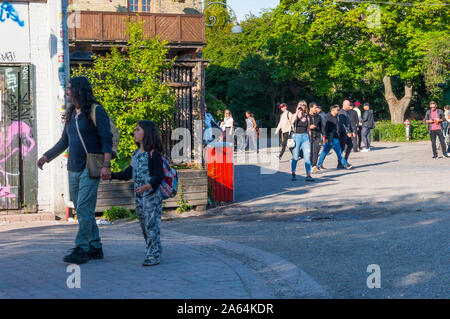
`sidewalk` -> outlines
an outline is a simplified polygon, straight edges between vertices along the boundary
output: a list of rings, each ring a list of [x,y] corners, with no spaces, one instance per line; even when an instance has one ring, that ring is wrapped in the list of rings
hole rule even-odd
[[[328,298],[328,294],[313,280],[296,266],[275,255],[242,245],[204,237],[186,235],[171,231],[162,230],[162,260],[160,265],[146,268],[141,265],[144,255],[144,242],[138,222],[134,221],[99,226],[104,248],[105,259],[93,261],[81,265],[81,288],[68,289],[66,282],[71,273],[66,272],[67,266],[62,260],[68,249],[72,247],[78,225],[62,222],[47,224],[40,222],[40,227],[8,229],[0,227],[0,248],[2,252],[0,258],[0,298],[155,298],[191,299],[196,298]]]

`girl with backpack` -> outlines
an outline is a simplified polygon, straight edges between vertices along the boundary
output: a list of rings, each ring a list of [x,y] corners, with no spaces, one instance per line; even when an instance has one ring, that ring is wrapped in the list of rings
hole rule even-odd
[[[133,177],[136,206],[136,210],[147,246],[143,266],[148,266],[160,264],[161,245],[160,236],[162,205],[164,197],[163,184],[165,180],[165,170],[164,172],[165,161],[161,154],[163,149],[161,137],[159,130],[154,122],[147,120],[139,121],[134,132],[134,140],[138,147],[133,153],[130,166],[121,172],[112,174],[112,179],[125,180],[129,180]]]

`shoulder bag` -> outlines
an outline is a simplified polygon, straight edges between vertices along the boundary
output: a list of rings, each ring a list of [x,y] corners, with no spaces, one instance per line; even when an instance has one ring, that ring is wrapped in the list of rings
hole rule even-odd
[[[89,177],[94,178],[100,178],[101,174],[101,170],[103,167],[104,158],[104,154],[98,154],[90,153],[88,152],[78,126],[78,117],[75,117],[75,121],[78,134],[84,149],[86,153],[86,166],[88,169]]]

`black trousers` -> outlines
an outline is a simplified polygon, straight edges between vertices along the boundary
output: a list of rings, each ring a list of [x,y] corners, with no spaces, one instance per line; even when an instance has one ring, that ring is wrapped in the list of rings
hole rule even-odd
[[[287,140],[289,139],[290,133],[288,132],[284,133],[283,132],[281,136],[282,142],[282,146],[279,157],[281,159],[285,151],[287,144]],[[289,149],[291,152],[292,154],[292,149]]]
[[[354,152],[357,152],[360,147],[361,141],[361,131],[359,126],[358,125],[355,134],[356,132],[356,137],[352,137],[353,149]]]
[[[321,146],[320,145],[321,139],[320,135],[319,137],[312,137],[311,142],[311,165],[312,167],[317,166],[317,163],[319,158],[319,154]]]
[[[442,152],[445,154],[447,148],[446,147],[444,138],[443,134],[441,130],[431,130],[430,133],[430,137],[432,145],[433,156],[436,156],[437,158],[436,138],[439,138],[441,145]]]
[[[340,145],[342,152],[344,155],[345,160],[349,160],[348,159],[353,147],[352,137],[348,137],[347,135],[341,135],[339,138]],[[338,161],[338,165],[340,165],[339,159]]]
[[[358,146],[359,149],[361,149],[362,135],[362,126],[358,126],[357,129]]]
[[[370,147],[371,129],[364,127],[363,127],[361,131],[362,131],[362,138],[364,141],[364,142],[366,149],[369,149]]]

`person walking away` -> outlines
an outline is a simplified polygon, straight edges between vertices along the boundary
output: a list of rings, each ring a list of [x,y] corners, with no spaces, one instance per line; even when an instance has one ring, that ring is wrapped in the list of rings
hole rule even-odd
[[[287,104],[282,102],[279,106],[282,112],[280,118],[278,125],[276,129],[275,134],[277,134],[281,129],[281,137],[282,147],[278,157],[279,160],[281,160],[286,148],[287,142],[293,129],[293,127],[290,120],[291,120],[292,116],[293,116],[291,112],[287,110]],[[292,154],[292,150],[290,149],[290,150]]]
[[[97,194],[100,178],[104,180],[110,179],[111,173],[112,141],[113,136],[108,115],[104,109],[94,97],[91,85],[88,79],[84,77],[73,77],[66,88],[66,95],[69,106],[66,112],[62,135],[58,142],[39,159],[37,165],[42,171],[44,163],[49,163],[69,147],[67,170],[68,168],[70,198],[74,204],[78,220],[78,231],[75,241],[75,246],[69,255],[65,256],[63,260],[68,263],[79,264],[85,263],[92,259],[103,259],[103,253],[101,240],[95,218],[95,211],[97,199]],[[104,158],[99,178],[93,178],[89,176],[89,171],[87,167],[87,152],[97,154],[103,154]],[[91,118],[91,108],[95,106],[96,126]]]
[[[224,137],[225,142],[232,143],[233,143],[234,146],[233,130],[234,126],[234,122],[233,118],[229,109],[226,109],[224,113],[224,119],[221,124],[221,127],[224,132]]]
[[[138,149],[134,150],[131,163],[126,169],[118,173],[112,173],[112,179],[125,180],[134,179],[134,191],[136,206],[136,211],[144,237],[146,244],[145,259],[144,257],[143,266],[150,266],[159,264],[161,259],[161,246],[160,235],[162,208],[163,199],[161,191],[161,184],[164,179],[163,161],[161,155],[163,148],[160,133],[158,128],[154,122],[147,120],[141,120],[136,126],[134,133],[134,141],[138,145]]]
[[[447,153],[447,149],[442,131],[442,124],[444,120],[444,112],[436,107],[438,106],[435,101],[430,101],[430,109],[426,113],[424,121],[428,124],[428,128],[432,145],[433,158],[438,158],[436,146],[436,140],[438,137],[440,144],[441,142],[441,147],[444,157],[450,157]]]
[[[311,164],[313,168],[317,166],[321,144],[324,140],[323,136],[325,135],[325,126],[322,121],[322,117],[318,113],[317,105],[315,102],[311,102],[309,106],[310,125],[311,135]]]
[[[348,112],[349,117],[351,126],[354,134],[353,134],[352,138],[353,148],[353,152],[359,152],[360,150],[358,146],[359,145],[358,136],[358,132],[359,118],[358,114],[354,109],[354,107],[351,103]]]
[[[291,164],[292,177],[292,181],[296,181],[296,169],[297,163],[299,159],[300,154],[300,150],[303,150],[304,159],[305,161],[306,179],[307,183],[315,180],[310,177],[311,171],[311,138],[310,123],[311,119],[307,112],[307,106],[306,108],[306,113],[304,109],[300,104],[296,109],[296,113],[292,117],[291,122],[294,126],[294,131],[293,138],[295,142],[295,146],[293,150],[293,156]]]
[[[362,150],[361,149],[362,139],[362,113],[360,109],[359,108],[361,104],[359,101],[356,101],[354,105],[354,106],[353,110],[357,112],[358,116],[357,134],[358,146],[358,151]]]
[[[246,111],[245,115],[246,117],[246,121],[245,142],[244,151],[248,145],[249,149],[249,150],[256,151],[258,154],[257,143],[257,125],[254,118],[253,113],[249,112],[251,111]]]
[[[338,115],[338,123],[340,127],[339,132],[340,136],[339,137],[340,145],[341,149],[344,154],[345,159],[347,162],[353,147],[352,139],[355,135],[353,131],[348,113],[348,110],[350,110],[350,100],[344,100],[343,105],[343,109],[340,109]],[[337,168],[343,168],[340,161],[338,161]]]
[[[342,155],[342,151],[340,147],[339,136],[340,138],[340,129],[342,129],[337,118],[339,113],[339,105],[335,105],[331,106],[330,111],[326,116],[325,133],[325,145],[320,155],[319,160],[316,167],[315,166],[312,172],[314,175],[319,171],[325,170],[325,167],[323,167],[323,163],[330,150],[334,149],[339,161],[344,168],[348,170],[352,168],[353,166],[347,162],[345,158]]]
[[[364,103],[364,112],[362,120],[362,123],[361,136],[364,142],[365,148],[362,149],[361,152],[368,152],[372,150],[370,150],[371,136],[371,132],[375,127],[375,123],[374,119],[373,110],[370,109],[370,107],[369,103]]]

